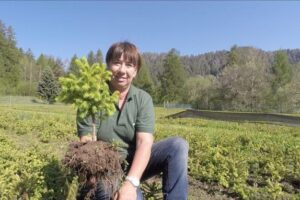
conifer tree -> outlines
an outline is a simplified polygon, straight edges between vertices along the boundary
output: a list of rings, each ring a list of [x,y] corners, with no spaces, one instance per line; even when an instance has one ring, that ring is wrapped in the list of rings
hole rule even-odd
[[[231,67],[232,66],[236,64],[238,64],[238,58],[237,47],[238,49],[237,45],[235,45],[231,47],[229,54],[229,59],[228,63]]]
[[[136,77],[133,82],[134,85],[144,90],[150,94],[152,97],[153,93],[152,95],[154,88],[154,84],[150,75],[150,73],[148,67],[145,63],[144,60],[140,69],[137,76]]]
[[[288,57],[286,53],[282,51],[279,51],[275,53],[273,68],[273,72],[275,76],[274,82],[273,85],[273,89],[276,91],[278,88],[283,86],[289,82],[291,82],[290,81],[292,77],[292,73],[291,66],[288,60]]]
[[[91,51],[88,53],[87,60],[89,65],[91,66],[96,62],[94,53],[95,52]]]
[[[48,66],[42,73],[41,78],[38,85],[38,91],[37,89],[38,94],[50,104],[50,103],[54,103],[55,99],[59,92],[59,86],[52,71]]]
[[[9,94],[14,93],[13,90],[18,86],[20,79],[21,81],[21,76],[19,62],[20,62],[21,54],[19,50],[16,46],[16,41],[14,35],[14,33],[12,27],[6,27],[4,23],[3,24],[0,19],[0,93]]]
[[[170,101],[172,102],[180,100],[183,91],[183,86],[185,82],[186,78],[186,75],[184,70],[180,62],[180,58],[177,51],[175,49],[171,49],[165,58],[163,68],[164,66],[164,71],[160,78],[161,80],[161,93],[164,99],[164,101]]]
[[[73,73],[71,74],[78,75],[79,73],[79,68],[75,61],[77,60],[75,59],[79,59],[78,58],[76,54],[71,58],[71,61],[68,69],[68,73]]]
[[[44,54],[40,54],[40,55],[37,60],[36,62],[38,66],[39,65],[43,67],[46,67],[47,65],[47,59],[45,55]]]
[[[98,49],[95,56],[95,61],[101,64],[102,62],[103,64],[103,55],[100,49]]]

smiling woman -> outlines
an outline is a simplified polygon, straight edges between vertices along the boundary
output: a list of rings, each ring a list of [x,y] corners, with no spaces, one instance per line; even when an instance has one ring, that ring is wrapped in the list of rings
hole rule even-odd
[[[139,53],[138,52],[136,47],[128,42],[125,42],[121,43],[117,43],[112,46],[109,50],[107,54],[106,61],[108,65],[108,67],[112,72],[112,79],[110,83],[113,88],[113,89],[118,90],[121,94],[121,99],[122,99],[126,98],[124,94],[128,94],[127,93],[131,84],[133,80],[136,76],[141,66],[141,58]]]
[[[117,142],[120,146],[120,152],[128,165],[124,166],[124,171],[127,176],[113,198],[117,200],[139,200],[143,198],[139,186],[140,182],[149,178],[157,174],[163,173],[163,187],[164,199],[180,199],[182,200],[187,199],[187,169],[188,145],[186,141],[179,137],[169,138],[153,144],[154,124],[155,119],[154,114],[154,108],[151,96],[146,92],[132,85],[132,81],[136,77],[141,66],[141,57],[135,45],[129,42],[120,42],[112,45],[107,52],[106,61],[108,69],[112,72],[112,78],[109,83],[110,90],[113,92],[117,90],[120,94],[115,113],[106,119],[101,119],[97,121],[97,139],[106,142]],[[85,142],[90,141],[91,124],[90,117],[83,119],[78,118],[77,124],[80,141]],[[100,200],[108,200],[110,196],[103,187],[101,183],[98,183],[95,199]]]

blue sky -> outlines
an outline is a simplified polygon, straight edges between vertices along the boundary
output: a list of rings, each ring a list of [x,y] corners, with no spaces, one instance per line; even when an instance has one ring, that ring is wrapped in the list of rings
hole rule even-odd
[[[15,32],[18,46],[26,50],[30,48],[36,57],[41,53],[64,59],[70,59],[75,53],[79,56],[86,55],[91,50],[101,49],[104,55],[112,43],[122,40],[127,40],[136,44],[142,52],[166,52],[172,48],[176,48],[183,55],[195,55],[218,50],[228,50],[235,44],[239,46],[253,46],[267,51],[288,48],[300,48],[300,2],[294,1],[190,1],[112,1],[43,1],[0,1],[0,19],[8,26],[12,26]]]

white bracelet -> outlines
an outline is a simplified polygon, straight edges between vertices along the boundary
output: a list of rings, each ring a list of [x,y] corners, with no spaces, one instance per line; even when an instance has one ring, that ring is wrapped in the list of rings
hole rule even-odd
[[[129,181],[133,186],[138,187],[140,185],[140,181],[136,178],[131,176],[126,176],[125,180]]]

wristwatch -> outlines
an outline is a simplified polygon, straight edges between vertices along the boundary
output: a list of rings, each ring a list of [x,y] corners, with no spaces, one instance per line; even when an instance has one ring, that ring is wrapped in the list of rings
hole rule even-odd
[[[131,176],[126,176],[125,180],[129,181],[133,186],[138,187],[140,185],[140,181],[136,178]]]

